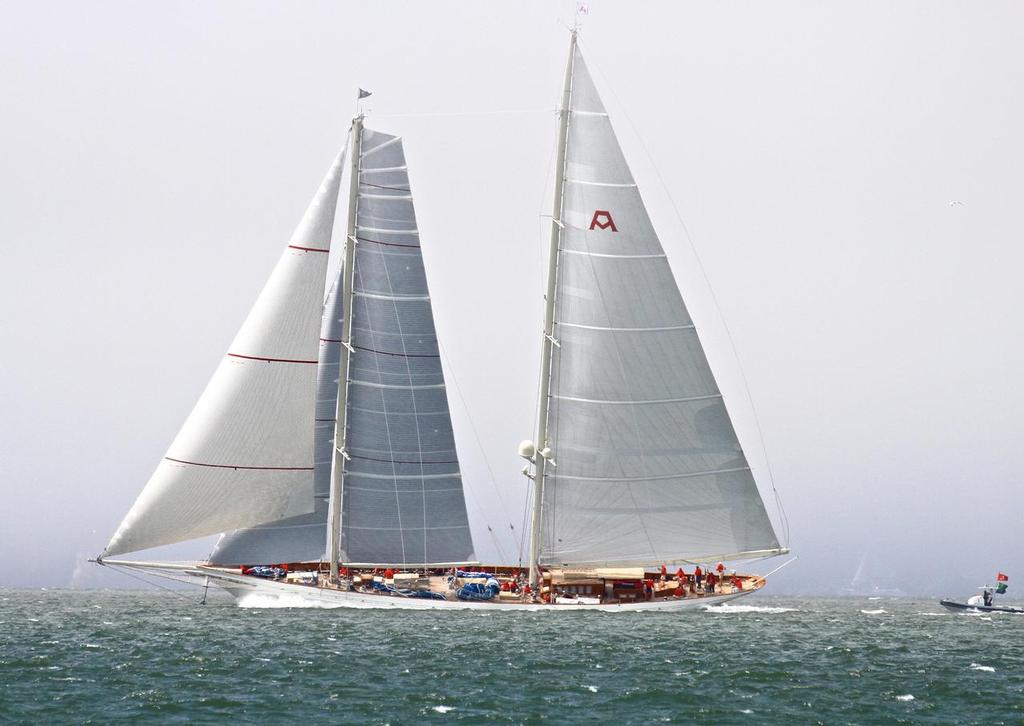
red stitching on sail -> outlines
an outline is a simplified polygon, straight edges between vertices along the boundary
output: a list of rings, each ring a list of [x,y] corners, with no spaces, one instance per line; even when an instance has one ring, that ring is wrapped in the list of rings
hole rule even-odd
[[[430,354],[410,354],[395,352],[382,351],[368,348],[361,346],[352,346],[357,350],[387,355],[414,358],[438,358],[440,355]]]
[[[357,236],[356,239],[361,242],[369,242],[385,246],[419,249],[421,245],[411,245],[383,242],[383,241],[367,238]]]
[[[212,468],[218,468],[238,470],[261,470],[284,471],[303,471],[307,470],[312,471],[315,467],[278,467],[256,466],[228,465],[210,464],[176,459],[171,457],[165,457],[166,460],[177,463]]]
[[[255,360],[269,362],[295,363],[310,364],[317,364],[318,360],[305,360],[283,359],[261,357],[241,355],[242,354],[227,353],[228,357],[233,357],[250,360]]]
[[[421,465],[444,464],[458,464],[458,460],[448,461],[418,461],[396,460],[388,460],[362,456],[354,454],[350,454],[351,458],[377,462],[399,464],[416,464]],[[359,472],[346,472],[358,476]],[[399,479],[404,475],[398,475]]]
[[[292,245],[288,245],[288,248],[293,249],[304,251],[320,252],[325,253],[329,253],[330,251],[329,249],[313,248],[304,247]]]

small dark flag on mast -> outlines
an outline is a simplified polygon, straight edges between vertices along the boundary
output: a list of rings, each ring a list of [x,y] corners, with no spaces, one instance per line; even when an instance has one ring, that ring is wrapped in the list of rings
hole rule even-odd
[[[358,88],[358,99],[362,99],[371,96],[373,92]]]

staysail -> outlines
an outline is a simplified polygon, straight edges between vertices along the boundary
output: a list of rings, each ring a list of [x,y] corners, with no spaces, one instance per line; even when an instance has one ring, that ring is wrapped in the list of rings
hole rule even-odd
[[[335,160],[233,343],[162,461],[105,549],[103,557],[131,552],[305,514],[314,511],[313,421],[316,398],[318,347],[327,266],[344,153]]]
[[[351,348],[347,382],[345,460],[341,498],[341,561],[352,563],[416,564],[472,561],[474,556],[459,467],[403,147],[401,138],[364,128],[358,174],[355,262],[353,270]]]
[[[326,552],[329,495],[335,423],[335,408],[338,394],[340,341],[342,319],[341,272],[340,268],[338,278],[332,286],[325,303],[320,338],[319,362],[317,372],[317,393],[314,432],[314,475],[313,480],[314,512],[226,533],[219,541],[209,561],[216,564],[247,564],[320,560]]]
[[[610,564],[680,562],[776,555],[780,547],[695,329],[600,98],[574,39],[570,70],[571,86],[558,249],[547,436],[537,447],[550,447],[553,462],[544,469],[541,517],[540,561],[546,564]]]

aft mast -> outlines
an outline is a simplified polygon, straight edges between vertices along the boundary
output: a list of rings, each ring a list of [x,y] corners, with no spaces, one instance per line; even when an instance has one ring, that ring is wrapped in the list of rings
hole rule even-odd
[[[547,444],[547,427],[550,401],[549,393],[553,347],[557,344],[553,335],[556,283],[559,247],[563,225],[561,219],[563,200],[567,141],[572,87],[573,65],[577,40],[577,30],[571,31],[569,52],[559,113],[559,125],[556,154],[556,170],[548,263],[544,321],[536,444],[535,451],[529,454],[536,466],[533,484],[533,503],[531,521],[530,564],[530,586],[536,593],[539,585],[539,561],[541,537],[541,516],[546,467],[549,460],[554,464],[550,448]]]
[[[339,580],[339,561],[342,513],[343,475],[347,453],[345,449],[349,370],[351,353],[352,321],[357,210],[363,124],[364,117],[361,113],[353,119],[351,128],[349,198],[342,283],[343,311],[339,368],[339,382],[335,422],[335,430],[329,506],[331,516],[328,537],[328,549],[330,561],[330,578],[333,583]]]

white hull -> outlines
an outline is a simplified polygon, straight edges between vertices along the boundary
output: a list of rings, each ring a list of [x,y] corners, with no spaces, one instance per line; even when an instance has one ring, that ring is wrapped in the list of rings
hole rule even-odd
[[[490,601],[458,601],[409,598],[393,595],[373,594],[281,582],[225,572],[214,568],[198,567],[188,573],[200,577],[208,577],[210,582],[229,592],[241,607],[350,608],[360,609],[457,610],[553,611],[562,612],[585,610],[615,612],[696,610],[723,603],[750,594],[756,590],[745,590],[729,594],[684,598],[662,598],[634,603],[549,605]]]

